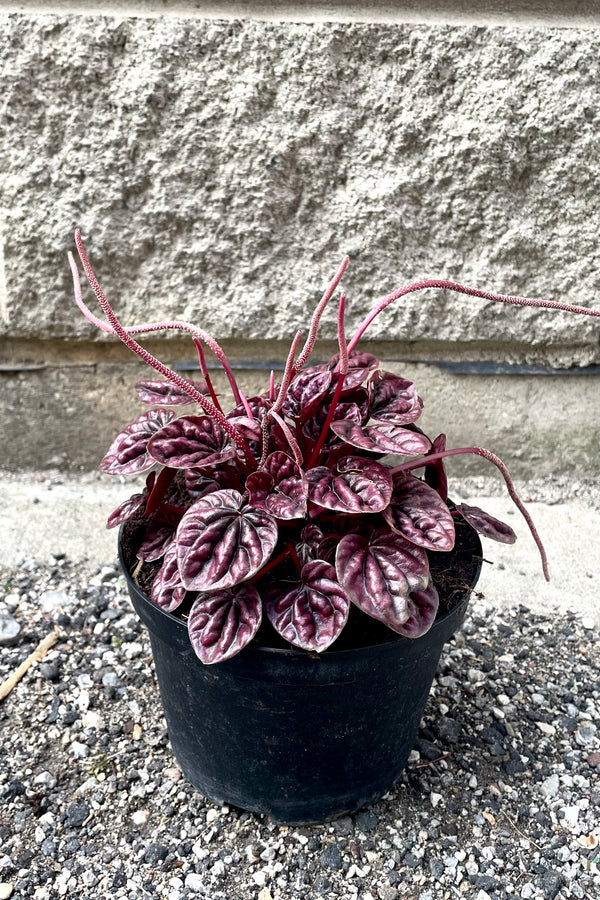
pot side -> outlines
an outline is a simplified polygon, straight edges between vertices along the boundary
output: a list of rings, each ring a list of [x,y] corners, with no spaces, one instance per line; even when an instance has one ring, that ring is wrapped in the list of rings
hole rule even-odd
[[[388,791],[401,774],[411,751],[443,647],[464,619],[470,594],[481,570],[481,544],[474,532],[470,542],[474,547],[468,584],[452,609],[437,619],[426,635],[412,641],[387,630],[385,642],[353,649],[335,650],[335,644],[322,654],[250,644],[234,658],[208,667],[199,661],[191,647],[185,622],[155,606],[133,582],[123,556],[123,532],[119,541],[119,552],[132,603],[149,633],[170,743],[177,761],[188,781],[209,799],[267,815],[276,823],[299,825],[323,822],[372,804]]]

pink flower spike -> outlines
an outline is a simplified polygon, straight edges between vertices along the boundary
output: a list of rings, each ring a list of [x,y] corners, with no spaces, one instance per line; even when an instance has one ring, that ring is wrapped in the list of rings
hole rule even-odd
[[[94,315],[83,301],[82,296],[78,267],[71,251],[68,251],[68,259],[72,274],[73,280],[73,285],[75,300],[76,304],[86,319],[97,327],[105,332],[114,333],[114,329]]]
[[[320,320],[325,309],[344,273],[350,260],[349,256],[345,256],[333,279],[328,286],[313,315],[309,332],[305,345],[298,357],[294,365],[295,372],[299,372],[303,368],[311,353],[315,343]]]
[[[126,346],[147,363],[183,390],[196,402],[201,406],[203,410],[219,424],[223,429],[241,448],[244,453],[247,462],[254,470],[255,461],[247,441],[237,431],[219,410],[202,394],[197,391],[188,381],[177,374],[147,351],[133,339],[119,321],[102,290],[94,274],[83,243],[79,229],[75,233],[75,240],[78,251],[87,279],[99,302],[113,330]]]
[[[600,310],[536,298],[526,298],[515,296],[497,294],[467,287],[454,282],[443,280],[427,280],[410,284],[380,300],[359,326],[348,345],[349,352],[351,352],[374,319],[389,305],[396,300],[410,293],[429,288],[448,290],[492,301],[515,305],[552,309],[585,315],[599,317]]]
[[[270,374],[269,391],[269,399],[272,403],[275,398],[275,379],[274,370],[271,370]]]
[[[299,446],[291,430],[287,424],[272,408],[270,411],[270,415],[281,428],[288,442],[294,456],[295,461],[299,468],[303,467],[304,463]]]
[[[339,348],[339,356],[338,367],[341,374],[345,376],[348,371],[349,360],[348,355],[348,349],[345,337],[344,324],[346,293],[342,293],[339,303],[338,316],[337,332]]]
[[[302,336],[302,331],[298,330],[296,334],[289,351],[282,381],[279,391],[272,410],[276,412],[280,412],[282,408],[289,386],[293,377],[296,373],[296,369],[294,363],[294,359],[297,348]]]

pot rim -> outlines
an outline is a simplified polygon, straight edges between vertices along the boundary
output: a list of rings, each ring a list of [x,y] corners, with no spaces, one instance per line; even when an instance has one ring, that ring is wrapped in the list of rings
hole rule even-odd
[[[272,658],[286,660],[297,659],[309,660],[319,659],[342,660],[345,654],[354,654],[359,650],[366,653],[373,652],[381,653],[389,651],[400,643],[407,645],[417,645],[422,638],[427,638],[438,631],[449,631],[444,640],[448,639],[461,622],[472,592],[479,579],[483,562],[482,550],[479,556],[474,574],[461,599],[449,610],[435,619],[428,631],[416,638],[408,638],[389,629],[390,638],[356,648],[335,649],[335,643],[321,653],[314,651],[307,651],[292,646],[284,648],[256,644],[252,641],[244,649],[244,654],[255,653],[266,654]],[[119,561],[130,591],[134,591],[136,595],[150,614],[169,623],[171,627],[182,629],[188,634],[187,623],[177,616],[154,604],[146,594],[134,582],[124,558],[123,547],[123,537],[127,521],[120,526],[118,536],[118,553]],[[480,546],[479,535],[476,535]],[[452,627],[456,618],[456,626]]]

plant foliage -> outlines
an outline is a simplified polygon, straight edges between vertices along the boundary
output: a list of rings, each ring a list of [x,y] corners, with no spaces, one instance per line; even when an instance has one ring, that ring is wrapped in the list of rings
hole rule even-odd
[[[414,290],[440,288],[504,303],[541,306],[596,316],[598,311],[547,301],[496,295],[444,281],[416,282],[382,299],[347,342],[344,329],[345,295],[340,296],[338,312],[338,353],[326,364],[307,366],[323,311],[336,290],[349,260],[345,258],[315,311],[303,349],[299,332],[295,338],[279,385],[273,376],[263,395],[245,398],[223,351],[209,334],[183,321],[161,322],[125,328],[119,321],[96,280],[78,231],[75,242],[87,277],[108,321],[97,319],[82,301],[77,266],[69,254],[77,304],[89,320],[118,338],[164,377],[136,384],[139,400],[151,407],[116,436],[99,467],[116,476],[148,473],[145,489],[125,501],[109,516],[108,527],[120,525],[134,515],[144,515],[145,532],[138,554],[141,561],[162,561],[152,584],[151,600],[167,612],[176,611],[186,599],[192,602],[188,622],[191,644],[202,663],[215,664],[237,654],[254,638],[264,618],[292,646],[319,653],[334,643],[346,624],[351,604],[404,637],[417,638],[434,623],[439,596],[430,574],[427,551],[450,551],[454,544],[454,519],[459,514],[486,537],[511,544],[516,538],[511,528],[476,507],[449,507],[444,461],[453,455],[469,453],[485,457],[499,469],[540,550],[544,572],[548,578],[545,552],[528,513],[516,494],[506,467],[492,452],[476,447],[447,449],[443,433],[431,440],[417,426],[424,405],[412,381],[382,370],[375,356],[354,348],[371,321],[391,303]],[[147,352],[132,335],[177,328],[193,335],[203,381],[187,381]],[[204,358],[205,343],[222,363],[233,393],[233,408],[225,413],[212,385]],[[177,406],[194,404],[194,413],[177,414]]]

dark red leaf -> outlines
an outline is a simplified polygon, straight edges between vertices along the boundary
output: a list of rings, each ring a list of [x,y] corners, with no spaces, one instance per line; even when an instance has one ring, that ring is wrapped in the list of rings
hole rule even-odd
[[[449,551],[454,545],[455,534],[453,518],[446,505],[435,490],[416,477],[408,475],[395,481],[390,504],[383,514],[390,527],[413,543],[430,550]]]
[[[188,509],[181,520],[176,537],[179,568],[184,585],[190,590],[213,591],[231,587],[246,580],[258,572],[270,557],[277,541],[278,531],[276,521],[266,512],[243,504],[242,494],[232,489],[222,489],[204,496]]]
[[[407,603],[409,614],[407,621],[397,629],[398,633],[412,639],[418,638],[427,632],[435,620],[439,604],[439,598],[438,593],[434,585],[430,584],[427,588],[421,591],[413,591],[409,596]]]
[[[434,488],[444,502],[448,499],[448,485],[444,461],[443,459],[439,459],[426,465],[424,472],[425,481],[433,488]],[[446,448],[446,434],[441,434],[436,437],[432,443],[431,450],[431,455],[443,452]]]
[[[168,548],[174,539],[176,530],[183,514],[183,510],[163,506],[155,515],[147,527],[143,540],[137,552],[137,557],[147,562],[157,560],[164,556]]]
[[[302,529],[300,540],[296,544],[296,551],[301,562],[303,564],[321,557],[318,551],[324,536],[322,531],[316,524],[309,524]]]
[[[308,488],[306,476],[292,458],[282,451],[275,451],[267,457],[263,468],[249,475],[246,481],[246,487],[250,496],[250,505],[265,510],[279,519],[288,519],[301,518],[306,515]]]
[[[390,502],[392,490],[392,477],[389,469],[373,460],[362,457],[344,457],[338,461],[335,472],[323,465],[306,471],[309,487],[309,499],[314,503],[325,508],[352,514],[382,512]]]
[[[306,563],[302,568],[299,583],[282,582],[268,587],[265,592],[265,611],[274,627],[285,640],[302,649],[321,652],[331,645],[339,635],[348,618],[349,602],[337,580],[335,568],[321,559]]]
[[[390,372],[376,372],[371,381],[371,386],[373,391],[370,412],[370,418],[396,425],[402,425],[412,423],[420,417],[423,406],[421,399],[417,396],[415,384]]]
[[[386,423],[377,423],[364,426],[345,419],[341,421],[333,421],[331,428],[335,434],[348,444],[366,451],[381,453],[389,453],[406,456],[417,456],[428,452],[431,446],[429,439],[420,433],[403,427]]]
[[[171,543],[165,554],[162,566],[154,578],[150,597],[153,602],[167,612],[171,612],[178,608],[185,598],[186,590],[181,581],[177,565],[176,550],[175,544]]]
[[[220,590],[213,593],[200,593],[193,603],[188,620],[188,630],[191,644],[196,654],[204,664],[212,664],[224,661],[238,654],[254,637],[261,623],[262,615],[262,604],[259,594],[252,585],[240,585],[231,589]]]
[[[513,544],[516,540],[516,535],[510,526],[497,519],[479,508],[462,504],[457,506],[457,510],[465,519],[468,523],[480,533],[487,537],[502,543]]]
[[[284,415],[294,419],[303,419],[311,415],[314,410],[325,395],[332,380],[332,373],[324,366],[313,366],[302,371],[292,379],[283,406]]]
[[[148,453],[148,444],[150,440],[159,430],[173,419],[174,414],[171,410],[153,409],[143,413],[132,423],[117,435],[99,466],[101,470],[110,474],[127,475],[138,474],[150,468],[155,464],[155,459]]]
[[[364,421],[367,407],[366,393],[361,392],[362,406],[354,402],[340,402],[336,405],[335,418],[359,425]],[[319,406],[313,415],[306,420],[302,427],[302,432],[316,444],[324,427],[329,410],[331,401],[328,397],[326,402]],[[342,446],[342,442],[330,428],[324,446],[325,450]]]
[[[353,390],[365,381],[367,377],[377,370],[380,364],[379,360],[373,355],[367,352],[359,351],[351,351],[348,362],[348,372],[345,377],[342,393]],[[339,362],[339,353],[333,356],[329,361],[328,368],[334,371]],[[333,387],[340,373],[335,373]]]
[[[184,473],[185,487],[192,498],[197,499],[222,487],[222,479],[227,476],[224,469],[215,467],[208,471],[192,468],[188,468],[184,469]]]
[[[145,505],[154,484],[155,478],[155,472],[150,472],[146,480],[146,485],[143,492],[134,494],[118,506],[108,518],[106,527],[109,529],[116,527],[126,521],[139,509]]]
[[[208,416],[182,416],[169,422],[149,442],[148,449],[154,459],[161,464],[174,468],[209,467],[235,457],[235,449],[218,423]]]
[[[138,392],[138,399],[145,403],[156,406],[170,406],[192,404],[195,402],[186,392],[176,385],[169,381],[139,381],[135,386]],[[203,394],[209,393],[206,381],[190,381],[197,391]]]
[[[365,613],[383,622],[396,632],[407,623],[410,617],[409,594],[417,590],[422,591],[428,587],[430,577],[427,556],[425,550],[410,543],[400,536],[390,531],[379,530],[373,533],[370,539],[358,534],[345,535],[340,541],[336,555],[336,570],[339,582],[349,599]]]

